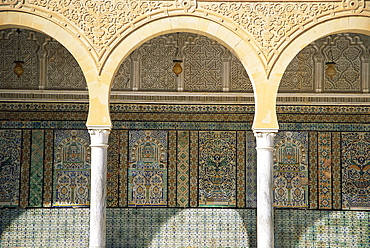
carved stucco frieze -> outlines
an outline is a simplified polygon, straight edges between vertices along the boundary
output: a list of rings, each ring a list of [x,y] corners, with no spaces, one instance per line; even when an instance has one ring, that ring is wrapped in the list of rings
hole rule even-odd
[[[231,29],[245,32],[245,40],[250,41],[256,44],[257,51],[268,73],[278,57],[291,40],[309,28],[322,21],[353,13],[366,15],[364,10],[370,8],[364,0],[348,0],[325,2],[237,2],[211,2],[199,2],[195,0],[149,1],[133,0],[129,1],[119,0],[106,1],[102,0],[75,0],[2,0],[0,4],[0,11],[6,7],[43,14],[48,18],[55,19],[58,15],[60,25],[73,26],[75,35],[82,40],[86,39],[91,51],[94,56],[99,70],[104,63],[113,47],[128,34],[136,28],[157,18],[163,18],[167,16],[186,15],[192,15],[213,20]]]
[[[271,64],[272,60],[280,51],[283,43],[291,39],[293,34],[297,33],[305,29],[305,25],[315,23],[317,23],[319,17],[332,12],[341,7],[339,2],[305,3],[299,3],[205,3],[199,6],[208,11],[215,12],[229,18],[241,28],[247,32],[258,45],[267,67]]]
[[[338,17],[339,16],[353,14],[362,14],[365,9],[370,7],[364,0],[342,0],[342,2],[338,1],[324,2],[284,2],[266,2],[262,3],[238,2],[211,2],[199,3],[199,9],[203,9],[210,12],[216,13],[230,20],[236,24],[238,28],[245,30],[250,37],[247,40],[251,39],[257,44],[260,57],[265,64],[265,68],[268,74],[279,55],[290,41],[309,28],[323,21]]]

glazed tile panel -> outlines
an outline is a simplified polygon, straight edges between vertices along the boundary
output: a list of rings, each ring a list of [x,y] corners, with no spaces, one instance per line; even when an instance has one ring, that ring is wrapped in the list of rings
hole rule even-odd
[[[274,203],[275,207],[295,207],[304,208],[308,207],[308,132],[290,132],[279,132],[275,138],[274,174]]]
[[[129,133],[129,161],[128,170],[129,191],[128,196],[129,206],[135,207],[163,206],[167,206],[167,167],[168,131],[131,130]]]
[[[236,132],[211,131],[211,132],[201,131],[199,134],[199,206],[207,207],[212,206],[227,206],[232,207],[236,206]]]
[[[44,130],[32,130],[31,145],[31,159],[30,182],[30,190],[29,207],[42,207],[42,194],[43,184],[44,150]]]
[[[20,177],[21,155],[21,136],[22,134],[20,130],[0,130],[0,207],[17,207],[19,204],[19,189]]]
[[[214,247],[230,247],[234,248],[249,247],[256,247],[256,217],[255,210],[215,209],[210,208],[206,209],[153,208],[149,209],[139,208],[141,209],[109,209],[107,216],[107,247],[116,247],[135,248],[142,247],[163,248]]]
[[[74,247],[79,248],[88,247],[89,237],[89,209],[55,208],[36,208],[32,209],[0,209],[0,247],[33,247],[37,248],[46,247],[63,247],[67,248]]]
[[[370,207],[370,133],[361,133],[342,133],[342,198],[343,196],[342,207],[345,209]]]
[[[54,150],[54,188],[53,206],[78,206],[89,205],[90,189],[90,139],[87,130],[56,130],[54,140],[55,147]]]
[[[230,248],[256,247],[256,211],[252,209],[222,209],[218,208],[194,209],[166,208],[109,208],[107,212],[107,248],[142,248],[146,247],[159,248],[217,247]],[[361,247],[366,248],[370,242],[370,213],[358,211],[296,210],[275,210],[275,247],[291,247],[297,248],[318,247],[327,248],[338,247],[342,248],[353,247]],[[87,248],[89,240],[89,208],[50,208],[46,209],[34,208],[32,209],[0,209],[0,247],[66,247]]]
[[[275,247],[291,247],[298,248],[317,247],[321,248],[346,247],[369,247],[370,241],[370,233],[369,222],[370,212],[351,211],[299,210],[275,210]]]

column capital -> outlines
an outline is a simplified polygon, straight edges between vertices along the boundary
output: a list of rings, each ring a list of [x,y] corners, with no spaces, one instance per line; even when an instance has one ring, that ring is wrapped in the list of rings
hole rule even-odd
[[[256,149],[270,149],[270,150],[274,149],[274,138],[278,130],[276,129],[258,129],[253,131],[256,138]]]
[[[253,128],[253,131],[255,134],[260,133],[277,133],[278,131],[278,129],[274,128],[262,128],[264,129],[258,128]]]
[[[87,126],[91,141],[91,147],[108,147],[108,140],[110,132],[110,126]]]

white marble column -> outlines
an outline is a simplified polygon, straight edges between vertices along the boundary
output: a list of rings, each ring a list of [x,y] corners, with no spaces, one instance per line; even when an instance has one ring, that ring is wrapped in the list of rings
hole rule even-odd
[[[274,140],[275,132],[271,132],[271,130],[259,131],[254,130],[256,139],[257,161],[257,248],[274,248],[274,227],[273,204],[273,160]]]
[[[92,127],[88,127],[90,135],[91,141],[91,186],[90,209],[90,248],[101,248],[106,247],[106,185],[107,163],[107,157],[108,139],[110,131],[107,127]]]

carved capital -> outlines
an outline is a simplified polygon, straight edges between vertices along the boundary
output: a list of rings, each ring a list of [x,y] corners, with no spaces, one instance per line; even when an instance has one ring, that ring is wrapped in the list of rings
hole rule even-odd
[[[94,129],[89,128],[89,132],[91,140],[91,147],[108,147],[108,140],[110,132],[110,129],[98,129],[92,128]]]
[[[254,134],[256,138],[256,144],[257,144],[256,148],[257,150],[260,149],[273,151],[274,149],[274,138],[276,134],[276,132],[254,132]]]

